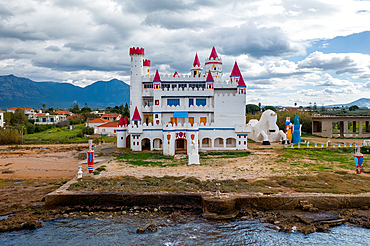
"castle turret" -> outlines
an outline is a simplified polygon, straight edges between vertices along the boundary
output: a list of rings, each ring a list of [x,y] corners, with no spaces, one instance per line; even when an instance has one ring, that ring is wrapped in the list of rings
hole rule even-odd
[[[141,116],[142,98],[142,86],[143,64],[144,52],[144,48],[138,48],[132,47],[134,48],[130,48],[131,65],[130,86],[130,109],[138,108],[140,112],[139,113]],[[132,116],[133,112],[131,109],[130,113],[130,118],[134,117]]]
[[[211,71],[209,71],[207,76],[206,83],[206,89],[214,89],[214,81]]]
[[[145,75],[149,75],[150,65],[151,65],[151,61],[147,59],[144,59],[143,62],[143,74]]]
[[[240,77],[241,77],[241,73],[238,66],[236,61],[235,61],[233,69],[230,76],[230,82],[233,83],[237,83],[238,85],[239,81]]]
[[[153,88],[156,89],[161,89],[161,82],[160,77],[157,69],[156,72],[155,76],[153,80]]]
[[[215,49],[215,47],[213,47],[209,58],[205,60],[205,71],[211,71],[212,73],[213,78],[222,78],[223,71],[222,70],[222,60],[218,55]]]
[[[199,78],[201,74],[203,69],[200,64],[200,62],[197,54],[196,54],[193,64],[193,65],[190,70],[191,71],[191,75],[194,77],[198,76]]]
[[[246,85],[242,76],[240,76],[239,81],[237,86],[238,94],[242,94],[245,95],[246,93]]]

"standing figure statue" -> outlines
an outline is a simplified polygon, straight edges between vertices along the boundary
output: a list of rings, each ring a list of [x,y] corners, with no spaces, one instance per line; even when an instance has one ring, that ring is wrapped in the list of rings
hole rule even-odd
[[[357,150],[356,154],[355,152],[354,161],[355,161],[357,174],[361,174],[361,170],[363,161],[363,155],[360,151],[360,147],[358,145]]]
[[[288,117],[286,118],[285,127],[285,133],[287,137],[288,144],[290,144],[292,141],[292,132],[293,124],[291,122],[290,117]]]
[[[300,116],[298,115],[297,114],[294,118],[293,134],[292,139],[292,143],[300,143],[301,141],[301,125],[299,124],[299,120]]]

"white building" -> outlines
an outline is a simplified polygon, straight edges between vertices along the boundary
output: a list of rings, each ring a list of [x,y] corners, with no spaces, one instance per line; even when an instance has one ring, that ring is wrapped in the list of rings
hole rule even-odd
[[[37,113],[35,114],[36,118],[36,122],[35,120],[34,124],[42,125],[45,125],[54,124],[60,121],[59,115],[51,115],[48,113]]]
[[[7,109],[7,112],[10,112],[14,114],[17,108],[23,109],[24,110],[24,114],[26,115],[28,119],[36,119],[35,112],[35,110],[31,108],[21,107],[23,108],[19,107],[14,107]]]
[[[144,48],[130,48],[131,64],[130,95],[130,114],[131,124],[127,126],[120,124],[117,130],[117,147],[129,147],[136,152],[144,149],[157,150],[162,150],[164,155],[174,155],[179,152],[198,153],[198,149],[211,150],[242,150],[247,149],[247,137],[251,127],[246,125],[245,109],[246,105],[246,87],[236,61],[229,81],[222,81],[222,60],[213,46],[211,54],[205,61],[205,69],[201,66],[197,53],[190,69],[190,75],[180,75],[176,73],[172,75],[160,75],[157,70],[155,75],[149,73],[150,65],[150,60],[144,60]]]
[[[7,113],[5,111],[1,111],[0,109],[0,127],[3,128],[5,123],[4,117],[4,113]]]

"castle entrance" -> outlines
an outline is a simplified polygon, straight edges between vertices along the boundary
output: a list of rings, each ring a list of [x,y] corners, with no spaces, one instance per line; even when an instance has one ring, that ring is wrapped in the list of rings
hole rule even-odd
[[[186,155],[187,149],[187,143],[186,139],[177,139],[175,145],[176,146],[175,151],[176,154],[180,154],[179,153],[183,154],[185,153]]]

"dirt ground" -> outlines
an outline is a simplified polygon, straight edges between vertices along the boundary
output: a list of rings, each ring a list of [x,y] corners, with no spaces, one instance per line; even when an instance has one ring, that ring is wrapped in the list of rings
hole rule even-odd
[[[121,162],[113,160],[107,162],[96,163],[95,168],[102,164],[106,164],[107,168],[107,172],[101,172],[101,177],[123,176],[127,175],[139,178],[147,176],[154,176],[158,177],[169,176],[178,176],[195,177],[201,180],[214,179],[238,179],[242,178],[256,180],[278,175],[286,174],[286,167],[288,166],[283,163],[276,163],[275,159],[278,155],[274,149],[283,147],[280,143],[273,143],[269,146],[263,146],[259,143],[249,143],[248,148],[253,154],[245,157],[225,159],[213,159],[201,160],[201,166],[196,165],[190,166],[184,165],[172,167],[148,167],[127,165]],[[77,175],[78,166],[83,166],[83,173],[87,173],[87,164],[82,162],[78,157],[78,154],[88,150],[88,144],[53,144],[51,145],[38,145],[0,146],[0,179],[48,179],[71,178]],[[96,147],[96,152],[104,153],[105,149],[112,152],[119,152],[111,143]],[[341,143],[355,143],[360,144],[364,141],[360,139],[331,139],[331,142],[336,144]],[[308,137],[302,138],[313,143],[326,143],[327,138]]]
[[[81,160],[78,159],[78,154],[79,152],[88,148],[88,144],[74,144],[68,145],[54,144],[52,145],[36,145],[4,146],[0,146],[0,179],[42,179],[71,178],[77,174],[78,167]],[[83,165],[83,170],[87,171],[87,165]]]

